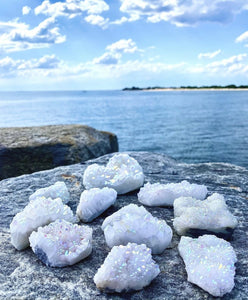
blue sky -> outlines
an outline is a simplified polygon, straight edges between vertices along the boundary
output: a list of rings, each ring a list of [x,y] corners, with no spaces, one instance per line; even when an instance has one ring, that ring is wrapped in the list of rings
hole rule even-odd
[[[34,0],[0,0],[0,90],[49,90],[120,89],[127,86],[166,86],[228,84],[248,84],[248,0],[117,0],[113,1],[95,0],[38,1]]]

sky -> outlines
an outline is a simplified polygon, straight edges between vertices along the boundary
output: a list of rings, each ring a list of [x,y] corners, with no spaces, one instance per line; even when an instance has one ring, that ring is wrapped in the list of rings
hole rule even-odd
[[[42,1],[30,0],[0,0],[0,90],[85,90],[120,89],[133,86],[145,87],[150,86],[176,87],[184,85],[223,85],[234,84],[239,85],[248,84],[248,0],[104,0],[72,0],[58,1],[46,0]]]

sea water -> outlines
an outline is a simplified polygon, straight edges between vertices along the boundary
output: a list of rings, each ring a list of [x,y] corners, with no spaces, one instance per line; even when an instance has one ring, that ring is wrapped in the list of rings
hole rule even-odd
[[[118,135],[120,151],[153,151],[167,154],[178,160],[189,163],[208,162],[227,162],[248,167],[248,91],[165,91],[161,92],[149,91],[64,91],[57,92],[48,91],[46,92],[0,92],[0,127],[31,126],[54,124],[86,124],[100,130],[110,131]]]

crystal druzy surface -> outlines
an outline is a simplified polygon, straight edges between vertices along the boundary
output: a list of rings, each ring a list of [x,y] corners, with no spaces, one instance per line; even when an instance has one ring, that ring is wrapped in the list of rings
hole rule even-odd
[[[170,244],[172,237],[172,232],[171,228],[167,225],[166,221],[158,219],[154,217],[142,206],[138,206],[134,204],[130,204],[122,208],[105,219],[102,225],[107,245],[111,248],[117,245],[126,245],[130,242],[141,244],[145,244],[151,249],[153,254],[158,254],[163,252],[166,247]]]
[[[30,245],[33,251],[47,266],[58,267],[63,267],[68,265],[72,265],[87,257],[92,251],[92,229],[87,226],[80,226],[76,224],[72,224],[64,220],[60,219],[55,221],[44,227],[39,227],[37,232],[35,231],[29,236]]]
[[[230,243],[213,235],[204,235],[196,239],[188,237],[182,237],[178,246],[179,252],[185,263],[189,281],[197,285],[212,295],[218,297],[230,292],[234,288],[235,263],[237,260],[236,255]]]
[[[106,166],[95,164],[88,166],[84,173],[83,179],[83,183],[87,190],[89,189],[97,187],[99,188],[108,187],[112,188],[116,190],[118,194],[124,194],[131,191],[137,189],[143,185],[144,180],[144,176],[142,168],[136,160],[127,154],[120,153],[113,156],[109,161]]]
[[[96,218],[108,208],[115,203],[117,197],[117,193],[114,189],[105,187],[105,188],[101,189],[97,188],[91,188],[93,189],[83,191],[81,195],[79,204],[77,208],[77,214],[80,219],[84,222],[89,222]]]
[[[106,258],[102,266],[98,270],[94,277],[94,281],[98,289],[104,289],[107,291],[116,292],[120,292],[132,290],[139,290],[148,285],[158,275],[160,271],[159,267],[153,260],[151,254],[151,250],[144,245],[138,245],[134,243],[128,243],[127,247],[122,245],[113,247],[112,249]]]
[[[70,195],[66,185],[64,182],[60,181],[59,181],[54,184],[50,186],[43,188],[39,189],[29,197],[30,202],[31,201],[37,198],[42,197],[55,199],[58,198],[62,199],[62,200],[64,204],[68,203],[70,199]]]
[[[235,228],[237,225],[237,221],[236,217],[232,215],[227,206],[224,197],[216,192],[203,201],[199,200],[189,197],[181,197],[175,200],[174,205],[174,214],[175,218],[173,224],[176,231],[179,235],[185,235],[189,229],[201,229],[208,230],[214,232],[225,232],[226,228]]]
[[[158,183],[152,184],[149,183],[145,184],[143,188],[141,188],[138,194],[138,200],[143,204],[149,206],[172,206],[175,199],[181,196],[188,196],[203,200],[206,196],[208,191],[206,186],[202,185],[195,184],[191,184],[187,181],[183,181],[179,183],[162,184]]]
[[[72,211],[68,206],[63,204],[62,200],[59,198],[55,199],[42,197],[41,198],[37,198],[29,203],[25,208],[14,217],[10,225],[11,242],[17,250],[21,250],[29,246],[29,237],[31,233],[39,227],[46,225],[58,219],[64,219],[70,222],[74,222],[75,218]]]

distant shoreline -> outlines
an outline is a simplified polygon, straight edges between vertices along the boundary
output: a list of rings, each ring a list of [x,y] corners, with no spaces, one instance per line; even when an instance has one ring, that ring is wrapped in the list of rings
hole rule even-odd
[[[129,88],[125,87],[127,88],[122,89],[122,91],[146,91],[150,92],[154,91],[158,92],[169,91],[248,91],[248,86],[241,85],[241,86],[232,85],[228,85],[226,86],[203,86],[199,87],[195,86],[191,86],[171,87],[151,87],[141,88],[133,86],[133,87]]]

